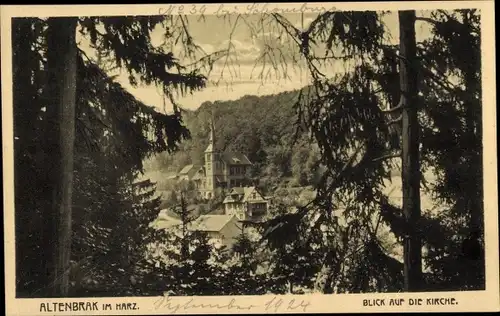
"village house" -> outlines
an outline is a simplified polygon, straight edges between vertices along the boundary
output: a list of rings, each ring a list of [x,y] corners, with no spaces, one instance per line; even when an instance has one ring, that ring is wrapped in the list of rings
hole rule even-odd
[[[178,180],[181,181],[189,181],[193,179],[200,167],[192,164],[185,166],[179,173],[177,177]]]
[[[209,243],[215,245],[224,246],[228,249],[231,249],[238,237],[242,232],[243,226],[234,215],[200,215],[194,220],[186,225],[187,230],[192,232],[197,231],[206,233],[209,239]],[[169,215],[167,209],[161,211],[156,220],[150,223],[150,227],[161,230],[172,230],[178,237],[182,237],[181,229],[182,221],[178,218]]]
[[[248,173],[252,164],[248,158],[243,153],[225,152],[221,152],[216,147],[213,123],[211,125],[209,143],[204,153],[204,166],[189,165],[185,166],[178,174],[178,180],[184,180],[193,181],[194,185],[200,196],[206,199],[212,199],[215,195],[215,190],[220,189],[229,190],[235,187],[240,187],[252,184],[252,180],[248,177]]]
[[[198,231],[205,232],[208,236],[210,243],[217,245],[224,246],[230,250],[237,240],[237,238],[242,232],[242,225],[234,215],[201,215],[187,227],[191,231]]]
[[[230,192],[226,196],[223,202],[224,206],[225,215],[233,215],[242,221],[259,221],[267,214],[268,202],[259,191],[257,188],[252,186],[253,187],[238,187],[232,188]]]

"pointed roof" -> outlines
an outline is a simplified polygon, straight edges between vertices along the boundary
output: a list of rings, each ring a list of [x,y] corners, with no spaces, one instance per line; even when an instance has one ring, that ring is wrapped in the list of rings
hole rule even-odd
[[[206,149],[205,152],[214,152],[215,150],[215,129],[213,117],[213,112],[210,121],[210,125],[209,140],[209,144]]]
[[[205,153],[210,152],[214,152],[214,151],[213,147],[214,148],[213,144],[210,143],[207,147],[205,151]]]

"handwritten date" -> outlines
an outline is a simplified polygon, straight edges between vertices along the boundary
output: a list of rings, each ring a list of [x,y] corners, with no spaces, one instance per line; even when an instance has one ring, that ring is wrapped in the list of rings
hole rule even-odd
[[[191,298],[187,301],[183,303],[178,302],[179,299],[176,299],[169,296],[163,296],[155,302],[154,307],[156,310],[161,309],[165,309],[174,314],[181,311],[185,311],[202,308],[202,309],[229,310],[249,311],[255,309],[264,308],[264,312],[271,312],[276,313],[282,311],[289,311],[306,312],[311,303],[307,300],[285,299],[276,297],[273,297],[262,305],[253,305],[255,304],[246,305],[240,304],[236,298],[231,298],[227,304],[210,304],[198,302],[199,299]]]

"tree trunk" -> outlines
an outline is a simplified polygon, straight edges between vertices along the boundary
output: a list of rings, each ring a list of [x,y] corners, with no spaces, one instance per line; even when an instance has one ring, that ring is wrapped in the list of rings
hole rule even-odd
[[[420,229],[419,225],[421,213],[420,206],[420,173],[419,150],[419,133],[417,101],[416,60],[415,10],[407,11],[399,11],[400,39],[400,80],[402,96],[402,176],[403,198],[403,209],[408,229],[404,244],[404,279],[405,291],[412,292],[420,290],[422,285],[422,270]]]
[[[469,170],[468,175],[470,178],[468,190],[469,204],[470,219],[469,227],[472,232],[476,232],[483,233],[484,221],[483,203],[482,168],[482,126],[481,97],[480,70],[480,51],[478,54],[474,54],[479,60],[471,60],[470,62],[464,63],[465,69],[461,69],[464,73],[466,117],[466,131],[468,144],[472,148],[468,148],[469,156]],[[472,28],[470,18],[468,13],[464,13],[463,16],[466,33],[462,35],[466,42],[473,43],[473,37],[470,32]]]
[[[467,262],[466,268],[466,275],[464,282],[467,288],[478,290],[484,289],[485,263],[483,238],[484,234],[483,175],[482,171],[483,167],[482,160],[483,156],[482,141],[482,124],[480,70],[481,61],[480,56],[480,51],[471,53],[471,60],[463,64],[462,69],[464,73],[465,97],[466,128],[465,135],[467,150],[463,154],[468,156],[468,170],[467,174],[468,180],[466,184],[467,200],[467,210],[469,217],[469,235],[467,238],[474,241],[479,247],[480,257]],[[466,42],[471,43],[474,41],[471,31],[472,27],[469,12],[465,12],[461,15],[464,19],[464,32],[460,35]]]
[[[29,293],[29,289],[25,286],[37,279],[36,286],[42,286],[48,283],[42,267],[34,265],[32,261],[41,255],[37,250],[43,240],[43,235],[35,240],[29,236],[38,233],[39,221],[41,217],[38,212],[39,211],[33,197],[38,193],[32,179],[21,175],[26,174],[35,174],[37,171],[35,166],[37,162],[34,137],[37,135],[35,130],[37,113],[40,109],[33,102],[36,92],[31,81],[34,67],[33,63],[38,61],[30,54],[33,41],[32,20],[25,18],[17,18],[12,20],[13,97],[14,131],[14,148],[15,214],[16,260],[16,294],[24,293],[22,295]]]
[[[187,259],[189,255],[189,247],[187,235],[187,225],[188,225],[190,221],[189,219],[189,215],[183,192],[181,190],[180,205],[181,211],[182,233],[181,255],[183,261]]]
[[[55,151],[51,153],[54,165],[52,170],[53,192],[52,211],[54,215],[53,222],[56,234],[53,272],[53,295],[57,297],[63,297],[68,295],[69,285],[69,273],[72,233],[71,221],[72,215],[73,160],[74,156],[76,80],[77,49],[76,44],[76,18],[50,18],[48,22],[49,27],[48,34],[48,44],[47,51],[50,76],[50,92],[52,125],[50,133]]]

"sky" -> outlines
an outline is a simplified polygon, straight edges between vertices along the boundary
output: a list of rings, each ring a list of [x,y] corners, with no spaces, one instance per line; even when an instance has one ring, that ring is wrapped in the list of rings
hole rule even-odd
[[[223,58],[214,64],[213,68],[208,77],[207,87],[190,95],[177,97],[176,101],[184,108],[193,110],[199,107],[203,102],[221,100],[235,100],[246,95],[267,95],[301,88],[310,83],[308,73],[300,63],[293,62],[290,56],[297,53],[296,47],[276,24],[260,24],[260,15],[255,14],[239,18],[235,16],[227,17],[208,15],[202,20],[197,16],[188,16],[187,27],[196,44],[207,54],[225,49],[229,49],[231,53],[227,59]],[[128,81],[128,76],[123,72],[114,71],[111,75],[118,75],[117,79],[122,85],[126,89],[142,102],[148,105],[154,106],[160,111],[168,111],[172,108],[169,102],[164,101],[163,95],[156,86],[146,86],[132,87]],[[305,29],[317,15],[311,14],[284,14],[290,23],[299,29]],[[395,44],[399,35],[397,13],[390,13],[383,20]],[[266,66],[262,67],[262,59],[257,63],[265,51],[266,47],[281,48],[284,53],[284,58],[266,59]],[[159,25],[152,33],[152,41],[154,45],[164,45],[165,28]],[[426,24],[416,23],[417,40],[425,38],[430,32]],[[187,59],[180,50],[180,45],[171,44],[174,54],[184,64],[190,64],[191,60]],[[90,47],[87,39],[79,37],[80,48],[87,52],[89,56],[95,55]],[[322,70],[329,74],[341,71],[339,65],[329,66]],[[203,53],[200,51],[197,56],[201,57]],[[282,76],[286,68],[286,77]],[[280,71],[272,71],[276,68]],[[262,74],[268,74],[263,78]]]

